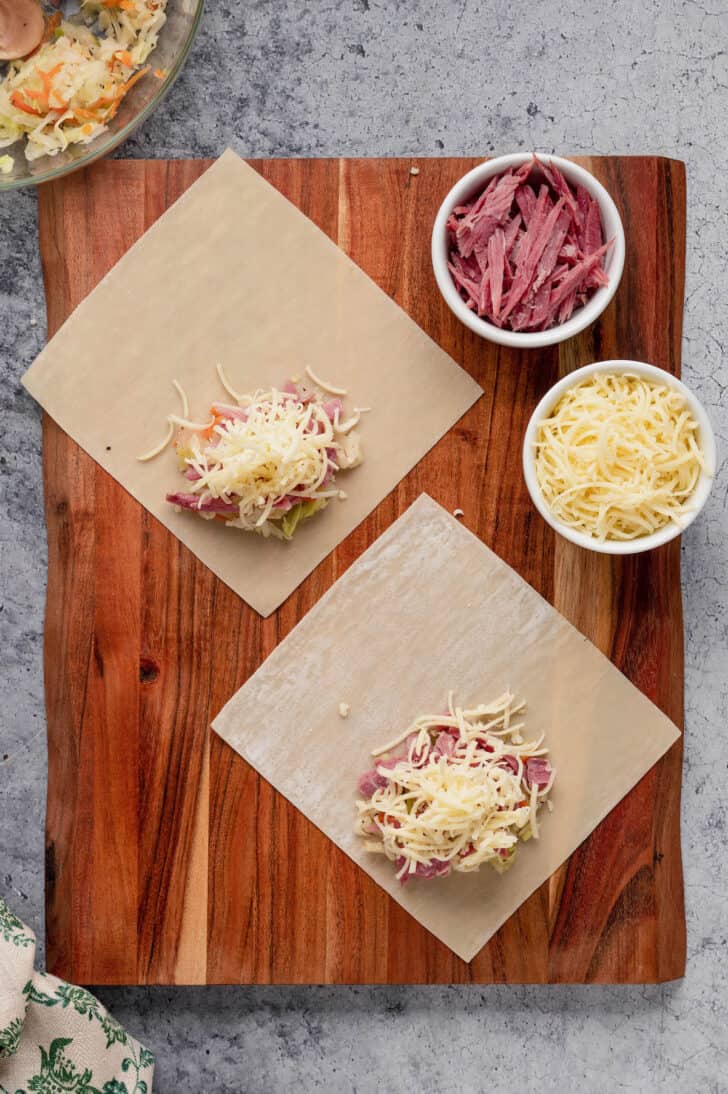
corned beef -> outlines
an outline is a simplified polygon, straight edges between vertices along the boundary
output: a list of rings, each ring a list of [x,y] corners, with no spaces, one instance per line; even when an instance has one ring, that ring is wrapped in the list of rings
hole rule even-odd
[[[466,306],[494,325],[515,331],[542,331],[564,322],[601,286],[610,283],[602,262],[613,241],[604,242],[599,205],[582,185],[572,186],[554,163],[544,163],[534,156],[531,161],[491,179],[485,189],[473,202],[456,207],[447,221],[449,237],[449,270]]]

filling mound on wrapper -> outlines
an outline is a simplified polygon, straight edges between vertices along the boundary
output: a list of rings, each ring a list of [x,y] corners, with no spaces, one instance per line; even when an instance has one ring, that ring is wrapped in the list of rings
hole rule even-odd
[[[528,742],[520,735],[524,724],[516,719],[526,707],[508,692],[491,702],[467,710],[455,705],[450,692],[446,714],[420,716],[400,737],[373,752],[376,766],[359,777],[356,830],[366,841],[365,850],[385,855],[393,863],[402,884],[414,877],[428,879],[447,876],[452,872],[475,872],[485,863],[501,873],[513,864],[519,842],[540,836],[538,814],[545,802],[551,808],[549,796],[555,776],[542,738]]]
[[[289,380],[284,386],[242,395],[232,389],[220,365],[217,373],[233,402],[214,402],[207,422],[190,421],[187,397],[178,383],[174,382],[182,401],[182,415],[168,414],[168,434],[157,446],[137,459],[145,461],[160,455],[179,430],[176,448],[184,488],[166,494],[166,501],[181,510],[189,510],[202,518],[222,520],[230,527],[290,541],[301,522],[321,511],[333,499],[345,500],[346,495],[336,483],[339,472],[352,469],[362,462],[361,440],[355,429],[365,408],[356,408],[347,416],[342,399],[348,393],[320,379],[308,368],[307,373],[315,386]]]

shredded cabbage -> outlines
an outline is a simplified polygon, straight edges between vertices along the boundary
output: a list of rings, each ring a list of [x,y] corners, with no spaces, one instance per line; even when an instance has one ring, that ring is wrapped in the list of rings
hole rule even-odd
[[[149,69],[141,67],[157,44],[159,32],[166,19],[166,0],[83,0],[82,16],[100,32],[96,34],[90,26],[54,18],[48,22],[45,42],[27,58],[11,62],[0,85],[0,149],[26,138],[25,155],[30,162],[44,155],[55,155],[71,145],[88,143],[105,131],[128,91]]]

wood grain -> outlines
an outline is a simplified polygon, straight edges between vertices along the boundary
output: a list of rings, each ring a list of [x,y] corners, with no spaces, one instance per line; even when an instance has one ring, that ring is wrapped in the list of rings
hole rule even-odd
[[[624,218],[628,249],[624,279],[613,303],[597,325],[560,347],[527,354],[499,349],[477,338],[454,319],[436,291],[429,260],[429,229],[442,196],[474,160],[258,161],[252,165],[327,233],[485,388],[485,396],[271,618],[262,621],[48,419],[43,424],[49,563],[45,658],[49,748],[47,839],[47,941],[49,970],[72,980],[95,983],[633,982],[672,979],[684,972],[685,934],[679,830],[681,747],[680,743],[627,796],[563,868],[515,914],[469,966],[427,933],[206,727],[224,703],[339,576],[424,489],[449,509],[464,508],[466,524],[568,617],[677,724],[682,726],[683,658],[678,542],[642,558],[609,559],[578,550],[555,537],[530,505],[519,467],[521,439],[531,409],[558,376],[591,360],[615,357],[645,359],[679,374],[685,247],[684,165],[659,158],[581,160],[608,186]],[[105,162],[40,189],[40,232],[50,335],[129,247],[208,166],[205,161]]]

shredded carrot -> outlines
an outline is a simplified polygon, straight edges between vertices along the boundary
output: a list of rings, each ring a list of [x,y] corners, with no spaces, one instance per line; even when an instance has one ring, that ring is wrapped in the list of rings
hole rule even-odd
[[[119,98],[123,97],[141,78],[149,72],[150,66],[147,65],[136,72],[122,87],[120,93]]]
[[[50,96],[55,93],[52,87],[52,79],[63,67],[63,61],[48,71],[37,69],[37,75],[42,79],[43,89],[22,88],[26,101],[31,100],[39,104],[39,111],[28,111],[39,115],[46,114],[56,109],[62,111],[67,109],[68,103],[58,97],[57,105],[53,106],[50,101]],[[11,99],[19,109],[26,109],[21,104]]]
[[[153,74],[157,79],[162,80],[166,78],[167,74],[165,70],[158,68],[156,68],[153,73]]]
[[[104,107],[112,105],[117,101],[118,96],[114,95],[115,96],[103,96],[93,101],[88,107],[89,111],[96,111]]]
[[[131,55],[128,50],[121,50],[114,53],[114,58],[119,60],[123,64],[128,67],[133,67],[133,61]]]
[[[44,113],[42,110],[33,108],[22,96],[20,90],[14,90],[10,97],[12,104],[18,109],[26,113],[39,117],[43,117]]]

